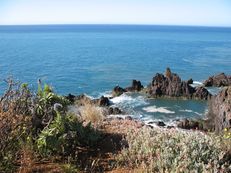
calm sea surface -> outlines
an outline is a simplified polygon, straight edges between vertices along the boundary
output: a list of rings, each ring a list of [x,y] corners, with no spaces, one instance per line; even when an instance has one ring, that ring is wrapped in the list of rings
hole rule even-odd
[[[54,25],[52,26],[0,26],[0,79],[1,81],[8,76],[12,75],[21,81],[32,83],[32,88],[36,88],[36,82],[38,78],[52,85],[58,93],[65,94],[70,93],[79,94],[84,92],[92,96],[98,96],[102,93],[109,91],[116,85],[126,86],[130,85],[132,79],[136,79],[141,80],[144,85],[148,84],[156,72],[164,72],[166,67],[170,67],[172,71],[177,73],[185,80],[192,78],[196,81],[204,81],[208,76],[222,72],[231,74],[231,28],[193,27],[166,26],[104,25]],[[130,108],[132,113],[138,116],[168,120],[176,117],[201,116],[206,110],[206,103],[195,101],[150,100],[146,100],[143,96],[131,95],[127,94],[122,96],[116,100],[111,100],[116,104]],[[5,87],[3,82],[0,82],[0,90],[2,91]]]

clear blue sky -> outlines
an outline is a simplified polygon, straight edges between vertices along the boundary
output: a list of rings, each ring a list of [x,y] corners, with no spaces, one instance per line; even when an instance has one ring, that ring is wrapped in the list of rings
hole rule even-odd
[[[177,25],[192,25],[215,26],[231,26],[231,0],[0,0],[0,25],[9,24],[154,24]]]

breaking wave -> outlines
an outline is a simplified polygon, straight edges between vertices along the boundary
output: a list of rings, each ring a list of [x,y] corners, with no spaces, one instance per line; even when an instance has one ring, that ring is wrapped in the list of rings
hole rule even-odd
[[[167,109],[166,107],[158,107],[154,106],[151,106],[143,108],[144,111],[149,112],[154,112],[152,113],[156,112],[168,114],[173,114],[176,112]]]

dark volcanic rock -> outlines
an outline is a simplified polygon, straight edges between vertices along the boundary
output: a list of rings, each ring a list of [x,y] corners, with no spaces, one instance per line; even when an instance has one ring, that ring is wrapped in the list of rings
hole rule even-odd
[[[92,99],[85,95],[86,94],[80,94],[82,95],[75,96],[75,100],[76,104],[81,105],[83,105],[87,103],[90,104],[92,103]]]
[[[134,119],[130,116],[126,116],[125,119],[126,120],[132,121]]]
[[[142,90],[144,88],[140,81],[134,80],[132,82],[132,86],[125,88],[125,89],[119,86],[114,87],[113,91],[112,92],[112,96],[114,97],[122,95],[124,92],[138,92]]]
[[[230,86],[231,84],[231,76],[228,76],[223,73],[213,76],[209,77],[209,79],[208,79],[204,82],[204,86],[207,87],[213,87],[211,86],[217,87],[226,86]]]
[[[192,81],[182,81],[180,77],[176,74],[171,72],[171,71],[168,67],[165,74],[165,75],[158,73],[154,76],[152,81],[151,85],[148,86],[147,90],[149,94],[153,97],[165,96],[174,97],[181,97],[192,98],[207,99],[209,95],[206,91],[205,87],[204,90],[203,88],[197,89],[191,86],[190,83],[192,83]]]
[[[114,88],[112,92],[113,97],[122,95],[125,91],[126,93],[126,90],[125,89],[118,86],[114,87]]]
[[[199,120],[195,120],[185,119],[183,120],[179,122],[178,121],[177,127],[184,129],[191,129],[204,130],[203,125],[203,123]]]
[[[122,114],[122,111],[117,107],[109,107],[108,112],[109,115],[113,115]]]
[[[158,121],[157,124],[157,126],[160,126],[163,127],[167,125],[162,121]]]
[[[193,84],[193,79],[192,78],[188,80],[187,83],[188,84]]]
[[[97,99],[96,100],[97,104],[100,106],[109,106],[110,104],[110,102],[108,98],[107,97],[101,96],[101,98]]]
[[[198,87],[195,89],[195,93],[193,95],[194,97],[202,100],[206,100],[212,97],[211,96],[211,95],[208,91],[208,90],[203,87]]]
[[[109,98],[102,96],[98,99],[92,99],[89,97],[83,94],[81,95],[79,95],[74,97],[75,103],[81,106],[82,105],[89,104],[93,104],[97,106],[109,106],[110,104]]]
[[[76,96],[71,94],[68,94],[68,95],[64,97],[72,103],[74,103],[76,98]]]
[[[130,92],[139,91],[140,91],[144,88],[140,81],[134,80],[132,82],[132,86],[131,87],[127,87],[125,90]]]
[[[225,128],[231,128],[231,86],[225,88],[217,95],[212,97],[209,103],[209,107],[208,118],[214,127],[216,132],[220,132]]]

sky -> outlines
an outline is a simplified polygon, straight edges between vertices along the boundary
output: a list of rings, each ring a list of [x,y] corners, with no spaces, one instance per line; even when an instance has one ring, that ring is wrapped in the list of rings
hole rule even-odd
[[[13,25],[36,24],[146,24],[169,25],[187,25],[210,26],[231,26],[231,0],[0,0],[0,25]]]

